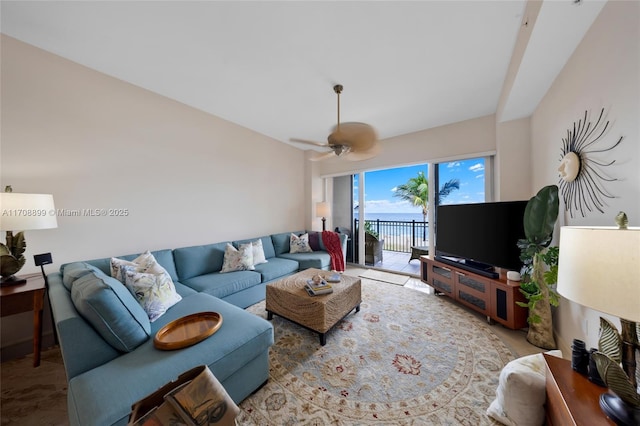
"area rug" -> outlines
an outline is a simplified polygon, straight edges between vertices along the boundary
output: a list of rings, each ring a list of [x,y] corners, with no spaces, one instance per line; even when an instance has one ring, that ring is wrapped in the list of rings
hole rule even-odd
[[[369,279],[398,285],[402,286],[408,281],[410,277],[405,275],[390,273],[369,269],[359,275],[360,277]]]
[[[375,281],[368,281],[362,288],[363,299],[360,312],[350,314],[328,333],[326,346],[320,346],[317,335],[278,316],[273,319],[275,342],[270,351],[270,378],[266,385],[240,404],[241,412],[237,423],[244,425],[490,425],[497,424],[484,414],[494,397],[502,366],[514,359],[514,354],[483,321],[445,298]],[[264,301],[247,308],[250,312],[265,318]]]

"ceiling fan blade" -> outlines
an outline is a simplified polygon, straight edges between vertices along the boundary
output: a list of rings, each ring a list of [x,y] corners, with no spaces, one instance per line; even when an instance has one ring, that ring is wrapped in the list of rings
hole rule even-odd
[[[330,158],[335,157],[335,155],[333,151],[331,151],[326,153],[320,154],[310,158],[310,161],[320,161],[325,160]]]
[[[325,147],[327,148],[330,146],[326,143],[324,143],[313,141],[303,139],[291,138],[290,137],[290,141],[293,142],[307,144],[321,147]]]

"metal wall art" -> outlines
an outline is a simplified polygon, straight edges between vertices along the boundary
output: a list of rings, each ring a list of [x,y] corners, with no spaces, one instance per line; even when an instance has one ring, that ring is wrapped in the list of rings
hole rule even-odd
[[[623,135],[614,143],[607,147],[597,148],[597,144],[602,144],[604,138],[608,132],[610,123],[605,116],[603,107],[595,124],[591,121],[589,112],[585,111],[584,117],[573,124],[573,129],[568,129],[566,138],[562,138],[563,142],[560,165],[558,169],[560,175],[559,186],[566,210],[570,212],[571,218],[578,209],[584,218],[586,211],[592,212],[594,209],[604,213],[604,198],[616,198],[604,188],[604,182],[616,181],[617,179],[609,177],[604,173],[604,168],[613,164],[615,160],[605,163],[592,158],[592,154],[609,151],[618,146],[623,139]]]

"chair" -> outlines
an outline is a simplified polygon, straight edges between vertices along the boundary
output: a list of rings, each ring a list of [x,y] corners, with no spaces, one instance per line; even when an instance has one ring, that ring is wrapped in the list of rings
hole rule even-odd
[[[369,233],[365,233],[365,263],[374,265],[383,260],[383,251],[384,239],[380,240]]]

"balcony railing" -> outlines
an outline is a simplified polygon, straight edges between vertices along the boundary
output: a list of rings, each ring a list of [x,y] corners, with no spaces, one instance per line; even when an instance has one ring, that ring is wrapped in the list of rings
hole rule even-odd
[[[377,220],[365,220],[365,227],[367,223],[368,225],[379,234],[379,239],[384,240],[383,250],[410,253],[412,246],[424,246],[428,245],[428,222],[418,221],[390,221],[375,219]],[[359,223],[359,219],[354,219],[354,227],[355,231],[354,235],[357,235]]]

